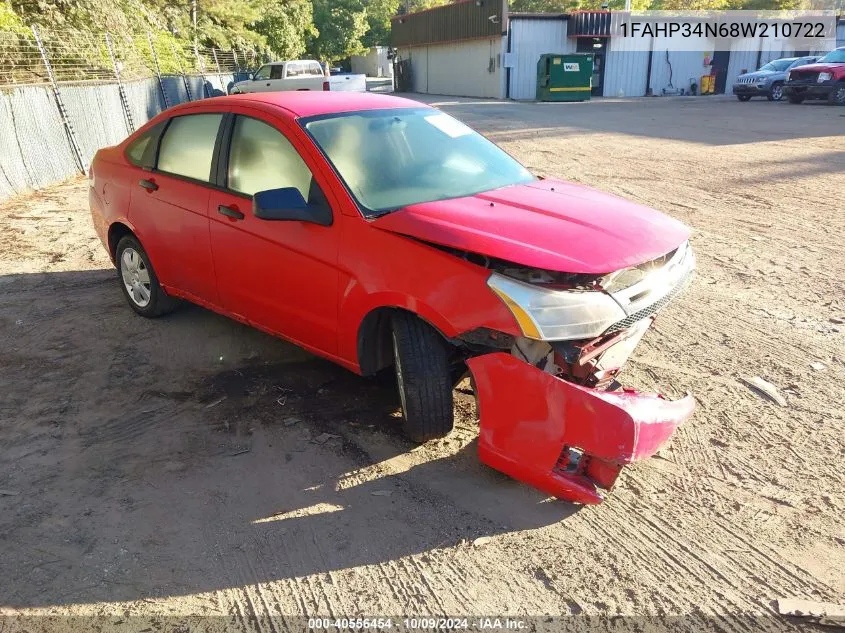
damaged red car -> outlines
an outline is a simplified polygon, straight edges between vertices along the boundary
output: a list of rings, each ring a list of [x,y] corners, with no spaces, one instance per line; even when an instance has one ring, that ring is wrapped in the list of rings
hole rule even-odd
[[[144,317],[162,316],[183,298],[288,340],[364,376],[393,368],[407,435],[418,443],[444,436],[453,428],[453,386],[469,372],[478,401],[480,418],[480,460],[549,494],[582,503],[599,503],[625,464],[653,455],[694,408],[691,396],[675,401],[622,388],[617,380],[622,367],[658,312],[686,286],[694,271],[686,226],[655,211],[580,185],[537,177],[487,139],[445,113],[410,100],[374,94],[289,92],[253,94],[207,99],[166,110],[118,146],[99,150],[90,169],[90,204],[96,230],[117,267],[120,286],[131,308]]]

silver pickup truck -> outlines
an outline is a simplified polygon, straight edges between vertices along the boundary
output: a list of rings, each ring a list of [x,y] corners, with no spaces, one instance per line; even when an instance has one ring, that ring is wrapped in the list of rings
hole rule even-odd
[[[268,63],[262,66],[246,80],[233,84],[230,89],[230,94],[261,92],[304,90],[325,91],[345,91],[366,92],[366,76],[362,74],[356,74],[326,76],[321,64],[315,60],[292,60]]]

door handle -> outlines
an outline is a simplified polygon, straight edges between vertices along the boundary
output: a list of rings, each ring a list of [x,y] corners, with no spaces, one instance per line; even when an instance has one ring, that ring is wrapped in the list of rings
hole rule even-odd
[[[149,192],[156,191],[159,187],[154,181],[142,179],[138,182],[140,186],[145,189]]]
[[[266,82],[266,86],[269,86],[267,87],[271,86],[271,84],[269,81],[267,84]]]
[[[224,205],[220,205],[218,208],[218,213],[225,216],[238,220],[244,219],[244,214],[236,209]]]

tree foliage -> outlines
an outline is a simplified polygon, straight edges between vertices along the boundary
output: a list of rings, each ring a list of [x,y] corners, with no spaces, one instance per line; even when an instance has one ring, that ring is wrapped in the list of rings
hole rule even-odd
[[[362,0],[313,0],[314,23],[319,35],[308,37],[308,50],[312,56],[322,60],[333,62],[355,54],[363,53],[365,48],[361,40],[368,28],[367,9]]]

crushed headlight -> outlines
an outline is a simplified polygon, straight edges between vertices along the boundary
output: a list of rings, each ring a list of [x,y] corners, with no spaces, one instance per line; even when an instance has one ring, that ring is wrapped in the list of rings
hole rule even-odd
[[[626,316],[620,306],[608,295],[601,291],[552,290],[516,280],[494,272],[489,278],[487,284],[503,301],[511,311],[525,336],[537,340],[574,340],[596,337],[613,324]]]

